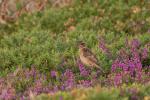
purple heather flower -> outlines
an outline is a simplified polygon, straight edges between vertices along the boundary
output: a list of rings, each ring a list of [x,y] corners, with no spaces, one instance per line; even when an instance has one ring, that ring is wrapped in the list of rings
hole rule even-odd
[[[63,75],[65,79],[64,83],[65,87],[70,89],[70,88],[74,87],[75,83],[75,78],[73,72],[71,70],[67,69]]]
[[[138,48],[140,45],[140,41],[137,39],[133,39],[131,42],[131,46],[134,48]]]
[[[82,63],[78,62],[80,73],[81,75],[87,77],[85,76],[89,76],[89,71],[87,70],[86,69]]]
[[[46,87],[43,88],[43,92],[45,93],[49,93],[50,89],[50,88],[46,86]]]
[[[56,77],[57,76],[57,72],[53,70],[52,72],[51,70],[51,77]]]
[[[137,78],[140,82],[142,78],[142,72],[141,71],[137,71]]]
[[[69,79],[64,82],[66,88],[69,89],[73,88],[75,84],[75,83],[74,79]]]
[[[132,54],[132,60],[134,64],[135,67],[139,69],[143,68],[142,67],[141,60],[140,59],[140,55],[138,51],[136,50],[131,52]]]
[[[128,64],[124,63],[122,63],[123,72],[124,71],[128,71]]]
[[[74,74],[73,73],[70,69],[66,69],[65,74],[64,72],[64,77],[68,78],[66,79],[73,78],[74,78]]]
[[[133,75],[134,70],[135,72],[135,67],[136,67],[133,61],[129,60],[128,63],[130,74]]]
[[[111,52],[109,50],[106,46],[105,41],[103,38],[104,37],[101,37],[99,43],[99,47],[107,56],[111,58],[112,56]]]
[[[26,78],[34,77],[35,78],[37,74],[37,71],[33,66],[30,71],[29,69],[25,70],[25,74]]]
[[[60,96],[59,100],[63,100],[63,96]]]
[[[65,90],[65,86],[63,85],[59,88],[63,91]]]
[[[1,77],[0,80],[0,85],[4,83],[5,82],[4,78]]]
[[[117,58],[113,63],[111,69],[113,73],[117,68],[119,63],[119,60]]]
[[[116,74],[116,75],[114,79],[114,85],[117,86],[122,83],[122,77],[120,73]]]
[[[56,92],[58,91],[58,86],[54,86],[53,91]]]
[[[136,94],[138,92],[136,88],[131,88],[128,90],[130,94]]]
[[[16,98],[15,93],[15,89],[11,88],[6,89],[2,90],[2,92],[0,96],[0,99],[7,100],[12,100]]]
[[[90,80],[82,80],[81,83],[82,86],[86,87],[90,87],[92,85],[92,81]]]
[[[148,56],[148,54],[146,53],[148,53],[147,49],[143,49],[143,51],[141,54],[138,47],[140,46],[140,41],[136,39],[134,39],[130,44],[132,48],[131,47],[129,53],[132,53],[130,54],[126,54],[130,56],[125,56],[125,58],[123,54],[122,54],[113,61],[111,70],[113,71],[111,72],[116,72],[118,68],[121,68],[120,73],[121,74],[115,73],[114,82],[114,84],[117,85],[121,83],[123,82],[121,81],[130,82],[128,78],[130,78],[134,80],[134,81],[138,80],[140,82],[142,78],[142,63],[141,58],[144,59],[145,57],[145,60]],[[127,73],[128,73],[129,77],[125,78],[125,80],[121,79],[123,78],[122,76]],[[141,55],[143,57],[140,57],[140,53]]]
[[[20,100],[25,100],[25,98],[26,97],[22,96],[21,95]]]
[[[145,48],[144,48],[142,53],[142,57],[140,58],[144,59],[148,58],[148,50]]]
[[[106,53],[108,50],[106,47],[104,39],[101,39],[99,43],[99,47]]]

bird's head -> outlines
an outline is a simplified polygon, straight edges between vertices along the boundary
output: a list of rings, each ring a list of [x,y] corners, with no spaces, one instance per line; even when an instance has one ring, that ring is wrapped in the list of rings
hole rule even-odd
[[[80,41],[79,41],[78,45],[79,49],[81,49],[87,46],[86,45],[84,42]]]

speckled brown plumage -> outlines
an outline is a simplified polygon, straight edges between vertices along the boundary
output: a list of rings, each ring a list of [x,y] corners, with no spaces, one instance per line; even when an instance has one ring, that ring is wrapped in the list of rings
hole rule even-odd
[[[95,55],[90,49],[86,47],[85,43],[81,42],[80,41],[79,48],[79,54],[81,62],[86,65],[90,67],[91,68],[95,67],[98,68],[103,72],[103,70],[100,66],[98,62],[98,60]]]

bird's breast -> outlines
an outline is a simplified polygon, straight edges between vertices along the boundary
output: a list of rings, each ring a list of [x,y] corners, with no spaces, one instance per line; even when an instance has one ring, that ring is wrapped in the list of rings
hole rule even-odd
[[[80,57],[81,62],[86,65],[89,65],[89,62],[87,58],[83,56],[85,55],[81,54]]]

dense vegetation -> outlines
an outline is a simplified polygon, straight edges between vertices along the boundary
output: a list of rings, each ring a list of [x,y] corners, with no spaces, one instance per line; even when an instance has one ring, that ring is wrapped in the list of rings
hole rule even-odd
[[[74,3],[62,8],[48,7],[43,11],[28,14],[28,13],[22,14],[15,22],[4,24],[0,24],[0,77],[0,98],[5,99],[11,99],[15,98],[26,99],[30,98],[36,100],[41,98],[46,99],[59,99],[72,100],[72,98],[82,100],[95,100],[99,99],[106,100],[115,99],[113,100],[122,99],[139,100],[143,99],[148,100],[150,99],[150,47],[150,2],[147,0],[134,0],[130,1],[126,0],[108,0],[110,1],[102,0],[75,0]],[[79,60],[77,42],[81,40],[84,41],[87,45],[96,55],[103,68],[108,74],[105,76],[99,75],[99,71],[95,69],[92,70],[83,65]],[[88,88],[86,90],[82,87]]]

